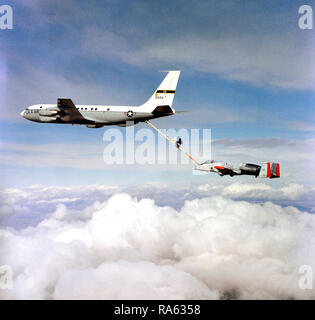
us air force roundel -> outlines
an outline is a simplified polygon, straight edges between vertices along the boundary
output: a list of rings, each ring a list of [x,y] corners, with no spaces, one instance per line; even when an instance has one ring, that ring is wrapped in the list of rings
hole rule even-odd
[[[132,117],[134,114],[132,110],[129,110],[127,113],[128,118],[129,117]]]

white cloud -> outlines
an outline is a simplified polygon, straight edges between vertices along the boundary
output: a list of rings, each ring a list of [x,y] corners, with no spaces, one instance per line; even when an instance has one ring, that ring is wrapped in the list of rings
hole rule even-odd
[[[90,218],[91,212],[100,208],[103,201],[120,192],[125,192],[140,199],[151,198],[159,205],[167,205],[177,209],[181,208],[186,200],[191,200],[196,198],[212,196],[221,196],[237,200],[245,200],[253,202],[272,201],[283,206],[297,206],[311,212],[315,206],[315,189],[302,184],[261,179],[255,179],[251,177],[247,179],[235,179],[228,177],[209,180],[210,175],[206,175],[203,183],[198,179],[198,183],[174,184],[169,185],[164,183],[150,182],[140,185],[136,188],[131,185],[91,185],[71,187],[53,186],[49,187],[41,186],[33,186],[22,188],[5,188],[1,190],[0,215],[3,225],[9,225],[19,228],[34,225],[45,219],[54,212],[57,217],[64,217],[64,209],[67,208],[66,220],[85,220]]]
[[[298,289],[298,269],[300,265],[308,264],[315,268],[315,240],[314,236],[315,216],[291,207],[284,208],[271,203],[260,205],[247,202],[230,200],[215,196],[208,198],[188,200],[180,210],[156,205],[152,199],[137,200],[126,193],[113,195],[108,201],[84,208],[89,212],[84,218],[75,219],[72,211],[65,206],[60,207],[37,226],[19,230],[11,229],[1,230],[1,247],[0,260],[13,267],[14,275],[14,290],[4,292],[7,298],[45,299],[49,298],[114,299],[136,299],[140,298],[155,299],[214,299],[229,295],[241,299],[258,298],[276,299],[297,298],[304,299],[315,298],[313,291]],[[72,219],[66,218],[69,213]]]
[[[201,281],[194,277],[190,274],[177,269],[170,265],[166,266],[157,265],[151,262],[137,262],[119,261],[117,262],[105,262],[94,269],[75,270],[67,271],[62,275],[55,290],[54,298],[59,299],[66,299],[70,298],[75,299],[161,299],[165,298],[170,299],[218,299],[218,292],[210,289]]]
[[[82,44],[89,53],[102,58],[113,60],[120,60],[128,64],[138,66],[178,65],[191,68],[196,71],[216,74],[224,79],[248,82],[259,86],[278,87],[288,89],[314,89],[314,76],[312,70],[312,51],[307,41],[303,44],[302,38],[299,39],[296,35],[271,32],[252,33],[242,30],[237,34],[228,29],[225,33],[221,33],[219,38],[216,33],[210,31],[205,36],[204,32],[194,33],[181,30],[180,35],[154,38],[145,41],[134,35],[129,38],[109,30],[104,30],[94,27],[87,27],[82,34]]]
[[[278,34],[265,35],[257,34],[252,35],[245,33],[237,35],[237,37],[224,34],[219,38],[214,37],[186,36],[168,40],[159,42],[148,50],[152,56],[164,61],[176,62],[181,62],[190,66],[199,71],[214,73],[225,79],[243,81],[252,83],[262,86],[269,86],[280,87],[290,89],[313,89],[315,80],[310,66],[312,62],[312,58],[311,50],[306,48],[303,51],[297,43],[298,41],[292,37]]]
[[[302,185],[294,183],[289,184],[282,187],[274,187],[270,185],[261,183],[252,184],[246,183],[235,182],[222,188],[221,194],[230,198],[238,198],[243,197],[247,199],[252,199],[285,200],[295,200],[299,199],[304,196],[307,196],[310,190],[306,188]]]

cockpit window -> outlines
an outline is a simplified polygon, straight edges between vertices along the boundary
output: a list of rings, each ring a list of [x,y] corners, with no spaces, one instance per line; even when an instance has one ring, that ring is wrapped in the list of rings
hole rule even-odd
[[[210,164],[216,162],[213,160],[209,161],[211,160],[207,160],[202,163],[203,164]]]

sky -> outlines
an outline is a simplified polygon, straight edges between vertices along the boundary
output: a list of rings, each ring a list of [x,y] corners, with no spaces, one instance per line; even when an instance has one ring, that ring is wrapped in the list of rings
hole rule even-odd
[[[7,0],[13,9],[13,30],[0,30],[0,183],[1,193],[0,216],[3,227],[0,233],[7,245],[0,253],[0,257],[13,265],[16,275],[16,289],[8,297],[52,298],[78,297],[71,289],[72,282],[90,277],[107,283],[103,275],[118,267],[123,274],[134,267],[135,277],[139,269],[158,280],[153,284],[142,283],[142,289],[129,293],[138,296],[185,298],[222,298],[226,292],[241,298],[315,297],[295,290],[293,284],[298,266],[291,258],[315,264],[305,253],[315,249],[308,227],[314,228],[315,196],[315,146],[315,66],[313,59],[315,44],[315,30],[300,30],[298,9],[305,1],[268,0],[264,1],[122,1],[75,1]],[[33,123],[21,117],[19,113],[29,105],[41,103],[56,103],[58,97],[69,97],[77,104],[122,105],[140,105],[150,97],[165,75],[161,70],[181,70],[173,106],[177,110],[192,111],[151,121],[160,129],[211,129],[211,159],[237,165],[242,162],[259,163],[265,161],[280,162],[281,179],[256,179],[252,177],[221,177],[215,174],[195,175],[192,170],[193,164],[136,164],[108,165],[102,160],[106,144],[102,137],[111,127],[92,129],[81,126]],[[159,247],[152,237],[147,248],[140,243],[149,237],[145,232],[139,236],[126,225],[119,226],[113,222],[113,234],[103,238],[94,225],[116,212],[122,219],[126,218],[123,209],[131,212],[130,221],[141,230],[148,225],[142,221],[141,212],[148,210],[156,238],[164,237],[168,240]],[[277,272],[274,276],[282,283],[280,287],[261,283],[248,292],[245,286],[214,271],[228,260],[244,277],[244,283],[250,283],[266,265]],[[203,238],[210,245],[203,251],[198,251],[196,226],[205,221],[205,228],[226,228],[222,236],[228,245],[219,245],[220,239],[213,235]],[[53,253],[42,263],[43,281],[33,279],[31,260],[36,259],[50,247]],[[231,242],[241,240],[230,230],[242,224],[250,240],[247,245],[237,247]],[[255,227],[262,235],[280,243],[273,252],[269,243],[262,243],[249,231]],[[9,253],[12,246],[30,253],[27,257],[15,263]],[[180,216],[178,230],[168,230],[165,235],[159,231],[175,218],[176,214]],[[59,259],[52,277],[48,277],[50,259],[69,254],[72,258]],[[179,233],[184,225],[192,239],[191,244],[170,235]],[[172,274],[188,286],[179,288],[175,283],[165,283],[165,274]],[[95,282],[89,296],[78,298],[104,297]],[[261,217],[272,214],[267,223],[263,218],[253,221],[248,211]],[[215,262],[209,274],[203,269],[213,257]],[[152,257],[148,252],[155,249],[162,251],[159,257]],[[131,202],[121,209],[115,207],[120,200]],[[113,290],[109,297],[130,297]],[[36,239],[44,244],[36,250],[31,239]],[[214,216],[221,218],[212,227],[207,224]],[[295,238],[295,223],[302,234],[300,239]],[[281,226],[283,232],[278,239],[276,224]],[[198,262],[196,269],[190,259],[194,254]],[[236,226],[226,223],[236,215]],[[160,286],[170,287],[170,291],[158,292]],[[134,132],[147,127],[143,124],[138,124]],[[118,128],[125,140],[126,128]],[[273,271],[267,271],[261,279],[267,279]],[[282,282],[287,271],[293,276]],[[214,274],[220,279],[215,284],[211,279]],[[79,260],[82,251],[88,262]],[[71,242],[71,248],[65,249],[63,245]],[[75,244],[83,233],[80,246]],[[73,264],[79,265],[79,271],[72,268]],[[229,256],[233,250],[238,252],[236,256]],[[147,206],[146,199],[155,203]],[[257,256],[250,251],[257,248]],[[106,256],[99,253],[105,248]],[[290,246],[295,239],[296,247]],[[136,286],[131,280],[130,288]],[[314,7],[314,1],[307,2]]]

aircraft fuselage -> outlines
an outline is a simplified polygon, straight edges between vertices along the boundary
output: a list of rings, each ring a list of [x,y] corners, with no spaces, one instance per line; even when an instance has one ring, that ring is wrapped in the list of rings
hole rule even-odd
[[[132,121],[136,123],[155,118],[161,117],[161,115],[156,114],[156,115],[151,112],[145,112],[137,109],[140,107],[124,106],[112,106],[90,105],[77,105],[76,108],[82,115],[83,119],[70,120],[66,122],[62,120],[62,111],[58,110],[58,106],[55,104],[36,104],[29,107],[22,111],[20,115],[31,121],[45,123],[66,123],[70,124],[101,125],[103,126],[108,125],[122,125],[126,123],[126,121]],[[173,109],[173,115],[175,112]]]

